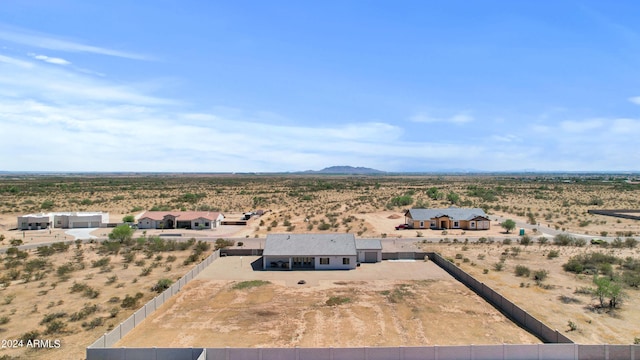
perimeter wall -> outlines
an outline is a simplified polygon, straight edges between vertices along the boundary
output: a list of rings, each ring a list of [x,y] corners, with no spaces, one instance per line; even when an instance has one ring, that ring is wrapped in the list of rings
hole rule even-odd
[[[559,332],[550,328],[507,299],[491,289],[436,253],[413,253],[413,259],[423,260],[426,255],[435,263],[493,305],[518,324],[543,340],[546,344],[518,345],[507,344],[499,345],[433,346],[417,347],[368,347],[344,348],[110,348],[118,341],[178,291],[205,268],[220,256],[220,252],[216,251],[195,267],[167,290],[150,301],[118,326],[98,339],[87,348],[87,360],[129,360],[133,359],[180,360],[310,360],[463,360],[514,360],[527,359],[550,360],[640,360],[640,345],[586,345],[576,344]],[[385,259],[411,259],[410,253],[382,253]]]

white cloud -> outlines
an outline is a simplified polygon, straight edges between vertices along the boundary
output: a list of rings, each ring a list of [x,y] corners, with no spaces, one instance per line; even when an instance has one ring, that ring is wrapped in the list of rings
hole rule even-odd
[[[637,97],[632,97],[628,99],[631,102],[637,105],[640,105],[640,96],[635,96]]]
[[[59,51],[74,52],[91,53],[110,56],[140,60],[152,60],[147,56],[129,52],[110,49],[96,46],[88,45],[79,42],[61,39],[50,35],[7,26],[0,25],[0,39],[11,42],[34,47]]]
[[[29,56],[33,57],[35,59],[43,61],[49,63],[59,65],[69,65],[72,63],[64,59],[55,57],[51,57],[44,55],[38,55],[30,53]]]
[[[506,143],[512,142],[516,142],[522,140],[518,136],[511,134],[502,135],[494,134],[491,138],[496,141],[503,142],[508,142]]]
[[[594,130],[599,128],[604,125],[603,121],[599,119],[589,119],[591,120],[575,121],[564,121],[560,123],[561,129],[568,132],[586,132]]]
[[[411,121],[419,123],[434,123],[439,122],[457,124],[462,124],[471,122],[475,119],[473,117],[465,113],[459,113],[452,116],[443,118],[439,117],[433,117],[425,113],[419,113],[410,117]]]

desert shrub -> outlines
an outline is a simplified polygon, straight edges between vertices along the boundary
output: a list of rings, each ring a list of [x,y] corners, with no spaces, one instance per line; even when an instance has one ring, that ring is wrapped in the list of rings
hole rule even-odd
[[[81,320],[98,311],[99,309],[98,305],[96,304],[90,305],[92,304],[84,304],[83,308],[79,311],[71,314],[69,318],[69,320],[73,322]]]
[[[331,225],[327,223],[323,222],[319,224],[318,225],[317,227],[319,231],[320,230],[324,231],[325,230],[329,230],[331,227]]]
[[[145,267],[147,268],[143,268],[141,272],[140,276],[148,276],[152,271],[152,267]]]
[[[147,262],[143,259],[140,259],[134,262],[135,266],[141,267],[145,265],[146,263]]]
[[[325,304],[328,306],[335,306],[340,305],[351,302],[351,299],[347,297],[333,296],[326,300]]]
[[[66,312],[55,312],[57,313],[52,313],[46,314],[44,315],[42,321],[41,319],[40,325],[43,325],[51,322],[57,319],[68,316]]]
[[[539,244],[542,245],[544,245],[548,243],[548,239],[546,237],[542,236],[537,239]]]
[[[413,203],[413,198],[409,195],[404,195],[402,196],[398,196],[391,199],[387,205],[388,208],[396,207],[405,206],[409,205]]]
[[[553,238],[554,245],[565,246],[574,245],[576,240],[573,236],[566,234],[558,234]]]
[[[557,250],[550,250],[547,254],[547,258],[550,259],[556,258],[559,257],[559,251]]]
[[[177,258],[177,257],[173,255],[169,255],[168,257],[167,255],[166,262],[174,262]]]
[[[52,247],[48,246],[38,246],[36,250],[37,255],[41,257],[47,257],[52,255],[56,252],[55,251]]]
[[[519,241],[521,245],[526,246],[530,245],[532,242],[532,241],[531,237],[527,235],[523,235],[522,237],[521,235],[520,241]]]
[[[215,250],[223,249],[224,248],[231,247],[236,243],[234,242],[236,241],[219,238],[215,240]],[[203,248],[207,246],[209,246],[200,252],[207,251],[210,247],[210,244],[203,242],[199,241],[197,246],[196,247],[196,251]]]
[[[629,237],[625,239],[625,246],[629,248],[634,248],[637,246],[638,242],[639,241],[634,238]]]
[[[54,251],[59,252],[66,252],[69,250],[70,244],[68,243],[60,242],[56,242],[51,245],[51,247]]]
[[[115,283],[118,279],[118,276],[117,275],[113,275],[113,276],[107,278],[106,284],[108,285],[111,284]]]
[[[32,272],[38,270],[44,270],[49,264],[46,260],[42,259],[33,259],[26,262],[25,262],[24,266],[24,270],[28,272]]]
[[[66,323],[63,322],[59,320],[55,320],[50,322],[46,325],[46,331],[45,329],[44,334],[48,335],[53,334],[57,334],[62,333],[66,331]]]
[[[86,330],[91,330],[97,327],[102,325],[104,323],[104,319],[102,317],[99,317],[95,318],[89,322],[83,322],[81,326]]]
[[[92,268],[96,268],[105,266],[109,265],[111,259],[108,257],[104,257],[97,260],[92,261]]]
[[[528,267],[521,265],[517,265],[515,268],[515,272],[516,276],[521,277],[521,276],[528,277],[530,276],[530,270]]]
[[[127,294],[121,303],[121,307],[124,308],[130,309],[134,309],[138,307],[139,300],[143,297],[142,293],[138,292],[135,296],[131,296]]]
[[[534,271],[533,275],[533,279],[538,283],[542,282],[543,281],[547,278],[548,274],[548,271],[543,269],[539,270]]]
[[[601,264],[616,264],[621,262],[621,259],[617,258],[617,257],[599,252],[595,252],[587,254],[580,254],[572,257],[562,266],[565,271],[577,273],[588,272],[593,274],[597,273],[598,269]]]
[[[70,290],[71,293],[81,292],[85,290],[88,286],[87,284],[82,283],[78,283],[74,281]]]
[[[575,238],[574,245],[574,246],[579,247],[583,247],[587,244],[586,239],[582,238]]]
[[[493,265],[494,270],[497,271],[502,271],[504,268],[504,263],[502,262],[498,262]]]
[[[270,284],[272,282],[260,280],[252,280],[250,281],[245,281],[237,283],[232,286],[232,289],[237,290],[245,289],[262,286]]]
[[[23,334],[18,338],[24,343],[27,344],[25,343],[33,342],[33,340],[39,339],[40,335],[40,332],[37,330],[33,330]]]
[[[162,292],[170,287],[173,282],[173,281],[169,279],[163,278],[164,279],[159,279],[156,284],[152,286],[151,291],[154,291],[158,293],[162,293]]]

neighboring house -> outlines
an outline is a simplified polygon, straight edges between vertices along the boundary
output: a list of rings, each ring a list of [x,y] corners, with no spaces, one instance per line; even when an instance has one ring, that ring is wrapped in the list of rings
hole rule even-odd
[[[449,207],[451,208],[421,209],[410,209],[405,212],[405,222],[413,228],[418,229],[428,228],[433,229],[452,229],[475,230],[485,230],[490,228],[490,221],[484,210],[477,208],[465,208]]]
[[[354,234],[268,234],[263,254],[263,269],[278,269],[298,270],[310,269],[321,270],[356,269],[358,256]]]
[[[218,227],[224,218],[223,214],[218,212],[198,211],[146,211],[138,217],[137,223],[139,229],[212,229]]]
[[[91,228],[106,227],[109,220],[109,214],[102,212],[56,212],[54,213],[47,213],[31,214],[19,216],[17,220],[18,224],[18,229],[23,230],[34,230],[45,229],[50,227],[55,228]]]
[[[380,240],[368,239],[360,239],[356,241],[356,247],[358,258],[358,262],[363,263],[374,263],[382,261],[382,245]]]

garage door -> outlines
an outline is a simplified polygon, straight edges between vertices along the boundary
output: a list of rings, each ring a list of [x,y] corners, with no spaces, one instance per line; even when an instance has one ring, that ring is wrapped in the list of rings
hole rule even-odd
[[[88,228],[89,226],[89,222],[74,222],[73,225],[74,228]]]
[[[365,252],[365,257],[364,262],[367,263],[373,263],[377,262],[377,253],[375,252]]]

